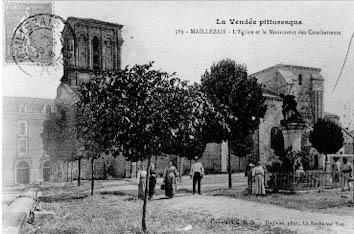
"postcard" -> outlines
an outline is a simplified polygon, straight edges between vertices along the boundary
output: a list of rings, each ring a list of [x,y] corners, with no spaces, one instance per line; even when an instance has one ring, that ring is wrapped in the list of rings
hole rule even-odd
[[[7,0],[3,2],[2,52],[2,151],[2,233],[354,233],[354,81],[354,3],[349,1],[102,1],[91,0],[77,1],[54,0],[25,1]]]

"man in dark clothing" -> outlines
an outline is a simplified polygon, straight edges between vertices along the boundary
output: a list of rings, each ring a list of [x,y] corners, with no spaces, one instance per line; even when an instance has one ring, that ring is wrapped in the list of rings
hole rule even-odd
[[[198,157],[195,157],[195,164],[194,162],[191,168],[191,171],[190,175],[193,179],[193,196],[195,193],[195,187],[198,182],[198,194],[201,194],[201,180],[204,175],[204,169],[201,163],[199,162],[198,161]]]
[[[248,165],[246,166],[245,175],[247,178],[248,176],[248,186],[247,190],[250,194],[252,191],[252,169],[254,168],[254,164],[250,161]]]

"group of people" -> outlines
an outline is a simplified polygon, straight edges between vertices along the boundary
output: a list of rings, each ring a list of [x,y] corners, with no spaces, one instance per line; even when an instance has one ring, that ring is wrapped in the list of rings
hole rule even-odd
[[[260,161],[258,161],[256,165],[250,162],[246,167],[245,174],[247,178],[248,176],[248,189],[249,193],[251,193],[257,196],[263,196],[266,194],[265,189],[264,179],[265,171],[263,166],[262,166]]]
[[[343,164],[341,165],[340,161],[339,163],[339,158],[336,157],[332,159],[334,160],[334,161],[331,167],[332,179],[333,185],[334,183],[335,188],[338,188],[338,185],[341,184],[342,190],[343,191],[350,190],[350,182],[352,179],[352,165],[348,162],[346,157],[343,157]]]
[[[168,198],[173,198],[176,193],[177,189],[177,178],[180,178],[180,175],[176,167],[174,166],[172,161],[169,161],[168,166],[165,168],[163,176],[164,180],[162,186],[161,184],[161,189],[165,190],[165,196]],[[204,169],[202,164],[198,161],[198,157],[196,157],[194,162],[191,168],[190,176],[193,180],[193,196],[196,191],[196,184],[198,187],[198,194],[201,194],[201,180],[204,175]],[[145,198],[145,193],[147,172],[144,168],[144,165],[142,164],[138,173],[137,178],[139,182],[138,187],[138,198],[143,199]],[[151,199],[155,193],[155,189],[157,178],[157,174],[155,170],[153,163],[150,167],[149,187],[148,194],[148,199]]]

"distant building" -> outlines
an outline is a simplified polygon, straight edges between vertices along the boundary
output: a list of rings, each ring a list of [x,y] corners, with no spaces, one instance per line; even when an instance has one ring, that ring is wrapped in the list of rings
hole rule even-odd
[[[119,70],[121,66],[121,47],[123,43],[122,34],[121,30],[123,26],[122,25],[88,18],[83,18],[69,17],[66,22],[67,23],[63,34],[64,42],[63,47],[68,56],[64,56],[64,70],[60,85],[57,90],[57,99],[71,99],[73,95],[73,91],[82,83],[89,80],[93,76],[94,72],[101,71]]]
[[[328,112],[324,112],[324,119],[334,121],[332,122],[339,123],[340,118],[339,116]]]
[[[121,47],[123,43],[122,32],[123,25],[89,18],[84,18],[68,17],[63,33],[63,44],[64,50],[67,56],[64,56],[64,68],[61,83],[58,87],[56,101],[62,103],[74,103],[77,99],[76,90],[81,84],[90,80],[95,72],[103,72],[121,69]],[[117,158],[107,157],[95,160],[95,178],[105,178],[107,171],[113,172],[114,176],[121,177],[137,169],[132,167],[132,162],[126,162],[122,155]],[[72,173],[74,179],[78,175],[77,162],[73,163],[60,163],[56,162],[53,174],[53,180],[62,180],[71,176]],[[88,179],[91,177],[90,166],[90,160],[82,160],[81,174],[81,178]]]
[[[43,149],[43,141],[41,135],[43,131],[43,123],[53,109],[54,100],[37,98],[23,97],[3,97],[3,128],[2,155],[3,185],[24,184],[45,180],[49,180],[51,172],[50,168],[49,155]]]
[[[343,134],[344,140],[342,148],[339,150],[337,154],[342,154],[344,155],[353,154],[353,141],[354,141],[352,137],[354,137],[354,130],[353,130],[350,132],[346,129],[345,128],[342,130]]]

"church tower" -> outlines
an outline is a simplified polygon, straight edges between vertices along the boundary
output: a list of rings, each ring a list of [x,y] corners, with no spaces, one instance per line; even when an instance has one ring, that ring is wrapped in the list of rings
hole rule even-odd
[[[95,72],[117,70],[121,68],[121,47],[123,43],[122,34],[121,30],[123,26],[118,24],[106,22],[94,19],[69,17],[63,32],[63,64],[64,70],[60,85],[57,90],[57,99],[65,99],[72,95],[75,89],[80,86],[80,84],[89,80]]]

